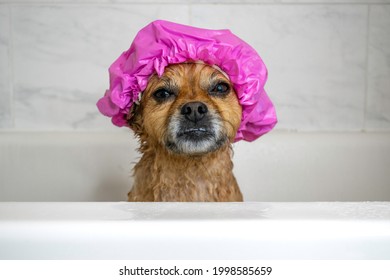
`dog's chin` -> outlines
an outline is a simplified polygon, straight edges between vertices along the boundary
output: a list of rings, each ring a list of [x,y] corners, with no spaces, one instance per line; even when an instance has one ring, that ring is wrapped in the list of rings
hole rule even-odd
[[[193,129],[187,129],[179,131],[176,136],[171,139],[166,141],[166,145],[167,149],[177,154],[196,156],[197,155],[202,155],[216,151],[226,143],[228,138],[223,135],[217,135],[213,132],[203,128]]]

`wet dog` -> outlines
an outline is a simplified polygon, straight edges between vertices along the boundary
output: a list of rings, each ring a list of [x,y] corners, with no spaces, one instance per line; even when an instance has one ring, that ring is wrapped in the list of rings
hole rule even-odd
[[[240,125],[242,110],[230,81],[222,71],[208,65],[197,63],[185,63],[167,66],[164,73],[161,77],[152,75],[138,105],[134,105],[128,119],[128,123],[140,140],[141,160],[134,166],[134,185],[128,196],[128,201],[242,201],[242,195],[232,171],[233,165],[231,158],[232,154],[231,144]]]

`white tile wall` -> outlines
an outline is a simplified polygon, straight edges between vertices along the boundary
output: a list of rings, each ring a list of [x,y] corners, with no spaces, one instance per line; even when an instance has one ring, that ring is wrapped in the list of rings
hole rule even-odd
[[[108,85],[108,77],[107,68],[130,44],[137,31],[153,19],[169,15],[168,19],[188,24],[188,7],[171,5],[156,6],[134,5],[115,5],[111,6],[103,5],[55,5],[51,6],[13,6],[14,26],[14,53],[15,128],[20,129],[57,130],[88,129],[110,129],[112,126],[107,118],[103,118],[97,110],[95,104],[98,98],[102,96]]]
[[[266,89],[277,106],[277,111],[279,118],[279,129],[308,130],[360,130],[363,124],[365,73],[365,62],[367,30],[367,12],[365,7],[357,6],[279,5],[227,6],[201,5],[192,7],[193,23],[204,27],[219,28],[226,26],[256,48],[264,60],[269,70],[269,79]]]
[[[160,18],[211,28],[229,28],[256,48],[265,61],[269,69],[268,92],[275,104],[279,118],[278,129],[304,131],[372,131],[381,130],[390,131],[390,63],[389,0],[279,0],[217,1],[207,1],[173,0],[124,1],[91,0],[79,2],[74,0],[58,1],[25,0],[16,2],[0,0],[0,129],[13,130],[58,130],[62,131],[85,130],[118,131],[110,123],[109,119],[101,116],[94,105],[108,85],[107,69],[117,56],[130,45],[132,39],[138,30],[152,20]]]
[[[366,129],[371,131],[374,130],[389,130],[390,116],[390,34],[390,5],[386,6],[374,6],[370,8],[370,32],[369,45],[368,68],[368,85]]]
[[[390,133],[297,133],[273,132],[252,143],[242,142],[234,143],[234,173],[246,201],[390,201]],[[0,201],[121,201],[126,200],[128,192],[133,184],[132,169],[140,156],[137,152],[138,143],[131,138],[128,133],[107,133],[103,132],[69,133],[0,133]]]

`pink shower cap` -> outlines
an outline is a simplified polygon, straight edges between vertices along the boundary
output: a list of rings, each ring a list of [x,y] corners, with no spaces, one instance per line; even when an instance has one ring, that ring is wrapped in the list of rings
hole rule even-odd
[[[148,80],[152,74],[156,73],[161,77],[166,66],[172,64],[201,61],[211,66],[216,65],[226,73],[230,79],[236,92],[239,102],[242,107],[242,115],[241,124],[235,137],[235,141],[243,140],[252,141],[271,130],[275,125],[277,121],[275,110],[273,105],[266,93],[264,87],[267,77],[267,70],[261,58],[253,48],[228,30],[213,30],[197,28],[161,20],[155,20],[139,31],[131,45],[129,50],[125,51],[109,68],[110,80],[110,87],[105,94],[97,103],[97,107],[102,114],[112,118],[113,125],[122,126],[127,126],[126,118],[133,104],[139,100],[142,92],[147,86]]]

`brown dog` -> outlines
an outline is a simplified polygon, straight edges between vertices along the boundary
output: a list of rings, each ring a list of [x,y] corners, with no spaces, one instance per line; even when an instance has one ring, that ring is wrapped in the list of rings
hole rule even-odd
[[[162,78],[155,75],[151,77],[143,94],[139,105],[135,105],[128,120],[129,124],[140,140],[142,157],[134,169],[135,180],[134,185],[128,196],[128,201],[242,201],[242,195],[232,172],[233,165],[231,159],[231,145],[240,124],[242,110],[229,79],[220,71],[208,65],[196,63],[184,63],[166,67]]]

